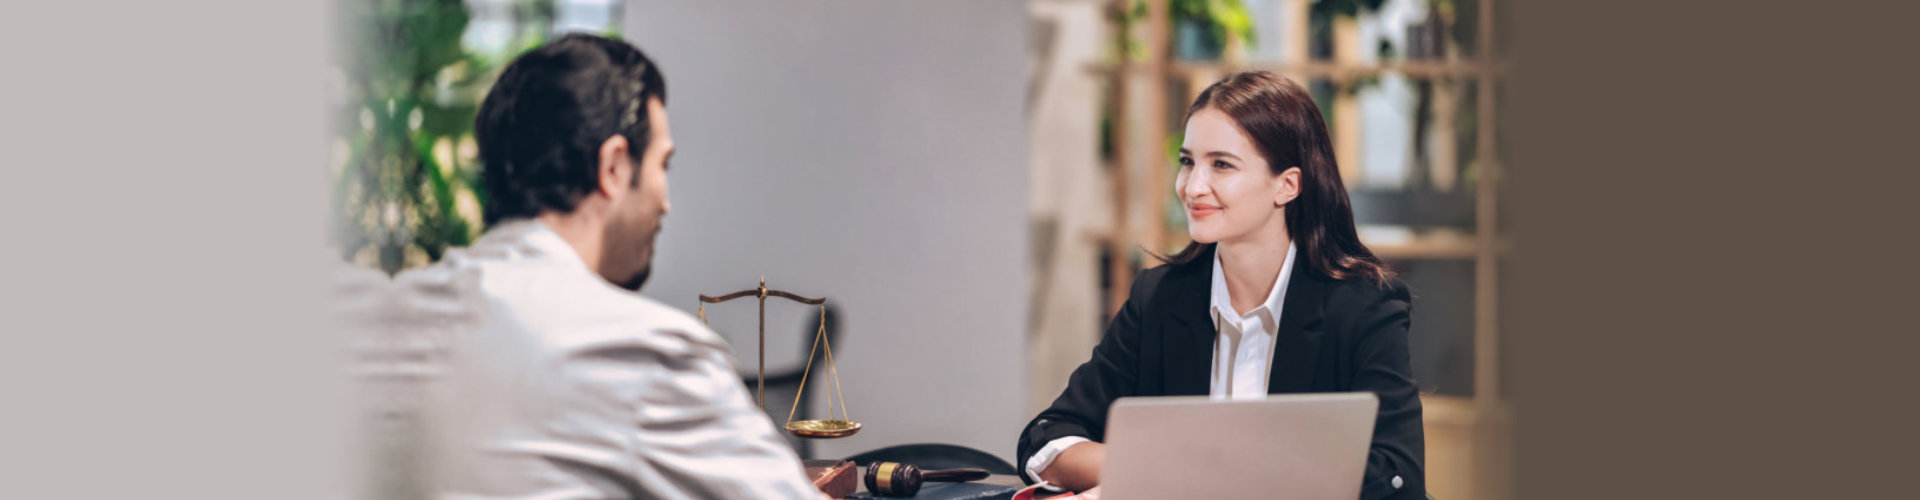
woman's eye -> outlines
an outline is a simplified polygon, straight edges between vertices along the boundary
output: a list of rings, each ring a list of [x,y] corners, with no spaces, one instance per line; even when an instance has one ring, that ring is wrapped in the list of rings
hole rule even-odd
[[[1179,166],[1180,165],[1183,167],[1191,167],[1194,163],[1192,159],[1187,157],[1182,157],[1178,159]]]
[[[1233,169],[1234,166],[1225,162],[1221,161],[1216,161],[1213,163],[1213,167],[1219,169]]]

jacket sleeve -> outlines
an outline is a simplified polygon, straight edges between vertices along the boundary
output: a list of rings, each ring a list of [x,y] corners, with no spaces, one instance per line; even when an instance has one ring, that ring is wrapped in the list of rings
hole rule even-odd
[[[771,421],[751,400],[723,346],[711,344],[684,333],[663,331],[655,337],[686,336],[687,350],[666,354],[653,351],[628,356],[604,352],[594,353],[593,358],[641,368],[642,376],[636,382],[639,406],[634,419],[638,431],[621,433],[639,462],[629,472],[640,491],[633,494],[636,498],[705,498],[818,499],[819,492],[805,476],[801,460],[776,431]]]
[[[1368,294],[1352,324],[1357,341],[1355,365],[1358,370],[1353,380],[1352,390],[1374,392],[1380,403],[1360,497],[1364,500],[1425,498],[1422,408],[1410,365],[1409,340],[1411,298],[1407,286],[1395,279],[1387,289]]]
[[[1102,339],[1093,351],[1089,360],[1083,363],[1070,374],[1066,388],[1049,407],[1029,422],[1022,432],[1017,447],[1017,470],[1026,471],[1031,457],[1049,442],[1062,437],[1079,436],[1098,442],[1103,441],[1108,408],[1118,398],[1137,394],[1137,366],[1142,310],[1150,292],[1161,273],[1150,270],[1137,274],[1127,300],[1109,323]],[[1033,480],[1022,473],[1022,480],[1032,485]]]

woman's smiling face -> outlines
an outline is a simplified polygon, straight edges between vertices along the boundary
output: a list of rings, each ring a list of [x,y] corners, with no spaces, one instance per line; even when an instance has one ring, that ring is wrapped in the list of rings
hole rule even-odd
[[[1186,208],[1189,236],[1198,243],[1232,242],[1257,234],[1268,234],[1269,229],[1283,235],[1285,230],[1282,207],[1299,193],[1299,168],[1290,166],[1279,176],[1252,142],[1228,114],[1209,106],[1193,113],[1186,124],[1185,137],[1179,153],[1180,171],[1176,184],[1176,191]]]

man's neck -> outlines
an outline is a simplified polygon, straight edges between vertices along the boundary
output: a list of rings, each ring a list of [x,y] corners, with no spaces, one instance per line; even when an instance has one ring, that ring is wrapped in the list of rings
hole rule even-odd
[[[1291,242],[1283,229],[1279,238],[1249,238],[1245,241],[1222,241],[1216,248],[1232,306],[1237,314],[1243,314],[1258,307],[1264,302],[1275,286],[1285,261],[1286,255]]]
[[[604,234],[601,225],[580,211],[570,214],[544,213],[536,217],[571,246],[590,270],[598,274],[601,267],[604,244]]]

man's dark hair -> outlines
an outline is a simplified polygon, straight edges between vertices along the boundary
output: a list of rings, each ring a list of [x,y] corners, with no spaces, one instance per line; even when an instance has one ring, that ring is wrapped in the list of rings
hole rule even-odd
[[[502,220],[537,216],[544,211],[573,212],[583,197],[598,186],[598,153],[603,142],[617,134],[628,140],[630,156],[637,162],[651,142],[647,103],[650,97],[667,98],[663,74],[641,50],[623,41],[587,34],[570,34],[519,56],[504,69],[479,109],[474,125],[482,169],[482,183],[488,194],[483,219],[490,226]]]

